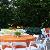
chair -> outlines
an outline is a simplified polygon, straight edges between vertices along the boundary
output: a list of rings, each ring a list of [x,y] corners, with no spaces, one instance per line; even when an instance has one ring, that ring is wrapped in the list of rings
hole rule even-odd
[[[44,50],[47,50],[46,41],[45,39],[42,39],[41,43],[39,43],[40,48],[44,48]]]
[[[35,34],[32,36],[36,38],[36,41],[38,41],[39,35],[35,35]]]
[[[2,45],[0,45],[0,50],[2,50]]]
[[[38,45],[32,41],[31,41],[29,46],[30,50],[42,50],[38,47],[40,46]]]
[[[2,45],[2,49],[5,50],[12,50],[12,46],[11,43],[7,42],[2,42],[1,45]]]
[[[43,49],[46,50],[47,50],[46,42],[47,40],[45,38],[43,44],[45,48]]]
[[[24,42],[18,42],[15,44],[13,44],[13,49],[16,50],[27,50],[26,46],[27,48],[27,44]]]
[[[2,49],[5,50],[12,50],[12,47],[11,46],[3,45],[2,44]]]

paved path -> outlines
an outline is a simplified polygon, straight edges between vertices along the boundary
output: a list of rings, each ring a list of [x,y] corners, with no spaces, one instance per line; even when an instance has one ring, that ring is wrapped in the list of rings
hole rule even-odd
[[[48,40],[46,44],[47,46],[47,50],[50,50],[50,40]]]

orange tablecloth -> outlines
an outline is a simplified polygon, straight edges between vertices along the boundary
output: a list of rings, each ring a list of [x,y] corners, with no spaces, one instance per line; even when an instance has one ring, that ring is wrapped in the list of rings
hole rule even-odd
[[[5,36],[0,36],[0,42],[29,42],[35,39],[36,38],[31,35],[24,35],[19,37],[18,35],[18,37],[10,35],[3,35]]]

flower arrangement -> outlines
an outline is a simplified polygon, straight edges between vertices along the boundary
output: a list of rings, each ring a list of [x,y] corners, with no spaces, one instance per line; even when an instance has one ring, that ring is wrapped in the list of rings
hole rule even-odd
[[[15,32],[15,35],[20,36],[22,34],[19,32]]]

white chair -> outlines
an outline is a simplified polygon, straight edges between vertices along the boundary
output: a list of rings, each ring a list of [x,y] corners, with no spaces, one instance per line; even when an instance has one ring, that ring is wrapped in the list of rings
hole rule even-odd
[[[2,50],[2,45],[0,45],[0,50]]]
[[[44,43],[41,43],[37,44],[41,47],[39,48],[44,48],[44,50],[47,50],[46,41],[45,39],[43,42]]]
[[[14,47],[14,45],[25,45],[26,47],[26,43],[24,42],[12,42]]]
[[[27,50],[27,44],[24,42],[13,42],[13,50]]]
[[[29,46],[30,50],[40,50],[42,49],[38,47],[40,46],[35,43],[31,41]]]
[[[46,41],[48,40],[45,39],[43,43],[44,47],[45,47],[44,50],[46,49],[47,50]]]
[[[12,48],[6,48],[3,50],[12,50]]]
[[[33,37],[36,37],[36,41],[38,41],[38,39],[39,35],[35,35],[34,33]]]
[[[11,43],[7,42],[2,42],[1,45],[2,45],[2,49],[5,50],[12,50],[12,46]]]
[[[5,50],[12,50],[12,46],[6,45],[2,45],[2,49]]]

